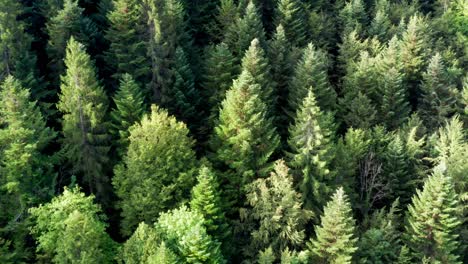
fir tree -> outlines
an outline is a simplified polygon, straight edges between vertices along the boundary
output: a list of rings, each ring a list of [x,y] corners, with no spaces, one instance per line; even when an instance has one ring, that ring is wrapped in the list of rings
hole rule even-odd
[[[311,43],[305,48],[301,59],[296,66],[291,82],[289,90],[288,102],[289,104],[289,110],[292,115],[297,111],[304,99],[308,94],[309,89],[312,89],[314,94],[315,94],[318,105],[322,110],[331,111],[335,110],[336,98],[336,93],[330,83],[327,74],[329,63],[325,53],[317,48]]]
[[[112,132],[115,138],[118,140],[117,147],[120,154],[124,153],[128,145],[129,128],[134,124],[140,120],[146,109],[144,101],[145,99],[139,85],[135,81],[132,76],[125,73],[120,81],[120,86],[113,99],[116,107],[111,111],[110,115],[112,119]]]
[[[238,69],[234,57],[226,44],[222,43],[208,49],[204,69],[203,81],[201,85],[203,89],[202,92],[204,98],[207,98],[210,113],[209,118],[210,127],[214,126],[215,121],[218,117],[220,105],[226,95],[227,90],[232,86],[232,81],[235,77]]]
[[[407,243],[412,251],[413,258],[419,260],[425,258],[430,262],[437,263],[461,263],[459,257],[456,253],[461,245],[459,241],[460,212],[458,197],[453,187],[452,179],[444,174],[441,167],[436,167],[432,176],[428,177],[422,190],[418,190],[412,200],[412,204],[408,208],[408,219],[406,227]]]
[[[371,127],[376,124],[377,112],[375,107],[367,96],[359,91],[357,94],[345,93],[344,97],[340,101],[341,107],[342,117],[344,121],[349,127],[367,129]]]
[[[283,25],[287,39],[294,45],[299,47],[307,45],[308,36],[307,36],[305,8],[304,4],[298,0],[280,0],[277,5],[275,22],[276,20],[276,25]]]
[[[429,129],[433,130],[442,125],[448,117],[456,113],[458,109],[456,108],[459,97],[458,91],[453,83],[452,83],[439,53],[436,53],[431,59],[426,71],[423,75],[423,81],[420,88],[422,93],[422,96],[420,100],[419,112],[426,125]]]
[[[107,156],[109,148],[108,143],[107,124],[105,119],[108,100],[104,92],[97,79],[94,67],[89,55],[85,51],[83,45],[78,42],[72,37],[68,43],[65,61],[66,73],[62,77],[61,92],[59,96],[60,100],[57,105],[58,110],[63,114],[62,128],[63,136],[63,153],[72,167],[72,174],[77,174],[81,176],[91,192],[96,194],[98,199],[102,201],[106,196],[106,189],[108,181],[105,171],[108,158]]]
[[[410,107],[407,96],[407,92],[403,84],[402,76],[396,68],[392,68],[384,73],[383,80],[382,103],[380,107],[380,112],[382,115],[382,120],[385,120],[386,127],[392,130],[398,128],[401,124],[405,122],[409,115]]]
[[[189,131],[183,123],[179,122],[165,111],[153,106],[151,114],[144,117],[140,123],[131,127],[130,132],[128,150],[121,163],[114,168],[115,175],[113,181],[115,191],[120,200],[118,204],[122,211],[121,231],[125,235],[129,235],[141,221],[154,222],[162,211],[173,208],[183,201],[189,198],[190,190],[194,182],[194,171],[196,164],[195,154],[192,149],[194,142],[188,135]]]
[[[316,102],[313,92],[310,90],[302,105],[298,111],[294,125],[290,127],[290,133],[289,146],[292,151],[290,164],[295,171],[297,178],[301,179],[300,186],[303,196],[303,200],[305,208],[312,210],[318,215],[335,186],[333,186],[335,181],[335,173],[329,169],[334,155],[332,145],[333,132],[327,125],[329,115],[322,113]]]
[[[114,79],[119,80],[127,73],[133,76],[138,83],[142,86],[148,80],[150,73],[149,62],[146,57],[146,51],[147,41],[145,38],[145,33],[146,25],[143,19],[144,15],[143,5],[141,1],[133,0],[115,0],[113,3],[113,9],[106,15],[110,25],[105,37],[110,43],[109,51],[106,54],[106,62],[112,70]]]
[[[355,232],[355,221],[353,218],[350,204],[347,196],[342,188],[338,188],[334,195],[332,196],[332,200],[328,202],[324,209],[324,213],[321,217],[321,225],[315,228],[316,238],[311,240],[308,246],[312,254],[312,258],[320,263],[321,262],[334,264],[351,263],[354,253],[357,249],[356,244],[357,240],[354,236]]]
[[[199,171],[198,184],[193,187],[192,192],[192,198],[190,202],[190,208],[203,216],[205,220],[204,224],[209,234],[220,242],[226,243],[230,235],[230,229],[224,214],[221,193],[218,180],[212,169],[203,165]],[[224,253],[229,250],[229,249],[227,244],[223,244]]]
[[[305,239],[305,225],[312,216],[312,212],[302,208],[301,195],[294,190],[293,183],[293,179],[285,162],[280,160],[276,162],[274,170],[267,179],[258,179],[247,186],[247,200],[252,209],[247,212],[249,218],[254,221],[255,229],[251,234],[252,238],[251,243],[245,251],[255,254],[260,250],[270,248],[275,252],[276,257],[280,257],[279,253],[288,248],[299,248],[303,243]]]
[[[376,36],[379,40],[383,42],[387,41],[391,33],[390,31],[392,26],[391,21],[389,17],[390,8],[390,4],[388,0],[377,0],[375,8],[374,16],[369,26],[368,33],[371,36]]]
[[[115,253],[116,245],[106,233],[105,230],[107,226],[103,221],[105,219],[100,207],[93,202],[94,198],[93,196],[86,197],[78,188],[70,189],[65,188],[64,192],[59,196],[52,199],[52,201],[44,205],[30,209],[34,224],[31,229],[31,232],[38,242],[38,260],[42,260],[46,262],[61,263],[109,263],[113,258]]]
[[[214,147],[215,145],[217,160],[222,162],[231,169],[234,175],[227,180],[229,186],[227,191],[230,192],[228,200],[236,204],[241,201],[243,186],[259,176],[265,176],[271,165],[270,158],[277,148],[279,144],[279,138],[273,125],[271,119],[267,117],[267,108],[264,102],[260,98],[260,87],[249,72],[243,71],[238,79],[234,81],[233,87],[227,93],[226,99],[222,102],[222,106],[220,111],[219,124],[215,127]]]
[[[343,36],[346,36],[355,29],[359,35],[363,35],[365,28],[367,25],[368,20],[365,8],[365,4],[363,0],[352,0],[345,3],[343,8],[339,14],[339,24],[342,30],[341,31]]]

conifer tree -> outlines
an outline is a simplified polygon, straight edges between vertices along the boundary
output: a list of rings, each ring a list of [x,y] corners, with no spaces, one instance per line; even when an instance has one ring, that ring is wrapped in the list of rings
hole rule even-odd
[[[423,189],[417,191],[412,200],[412,204],[408,206],[408,219],[406,227],[407,243],[409,247],[412,251],[412,255],[415,260],[427,259],[430,263],[462,263],[457,253],[461,244],[459,241],[459,227],[461,223],[459,203],[458,197],[453,187],[452,180],[449,176],[444,175],[442,165],[435,168],[433,175],[427,178]]]
[[[195,180],[193,176],[196,163],[195,154],[192,149],[194,142],[188,135],[189,131],[183,122],[179,122],[165,111],[153,105],[151,114],[144,117],[140,123],[130,127],[129,145],[128,150],[121,163],[114,168],[115,175],[113,181],[115,191],[120,200],[118,204],[122,211],[121,232],[125,235],[130,235],[137,225],[142,221],[150,223],[155,221],[160,213],[167,209],[173,208],[183,201],[189,198],[190,190]]]
[[[330,167],[334,155],[332,144],[333,133],[327,125],[329,115],[322,113],[316,102],[313,92],[310,90],[302,105],[298,111],[294,125],[290,127],[290,137],[288,141],[291,151],[290,155],[291,159],[290,163],[298,178],[301,179],[300,186],[303,196],[303,201],[305,208],[312,210],[318,215],[334,188],[335,174]]]
[[[441,57],[439,53],[436,53],[431,59],[426,71],[423,75],[423,80],[420,88],[422,93],[422,96],[420,100],[419,111],[421,117],[424,121],[427,128],[433,130],[444,124],[445,120],[452,115],[457,112],[457,104],[459,100],[459,95],[458,91],[448,75],[447,70],[444,65]]]
[[[65,64],[64,59],[66,54],[67,44],[71,36],[74,36],[78,41],[82,42],[84,37],[80,36],[81,24],[81,18],[83,10],[78,4],[78,0],[64,0],[63,7],[59,10],[55,16],[51,18],[49,22],[46,24],[49,37],[47,48],[47,52],[50,59],[51,78],[56,86],[59,84],[59,76],[65,72]]]
[[[229,32],[230,28],[234,25],[239,17],[239,11],[237,6],[234,0],[220,0],[216,12],[216,16],[215,18],[216,22],[212,29],[210,27],[210,32],[213,38],[213,39],[217,39],[221,41],[224,41],[227,35],[231,34],[234,32]],[[230,37],[234,37],[232,34]]]
[[[225,216],[224,211],[223,204],[222,204],[220,187],[216,176],[212,169],[204,165],[200,169],[198,177],[198,183],[192,188],[192,198],[190,202],[190,209],[197,212],[203,216],[205,221],[204,224],[209,235],[221,242],[225,243],[230,235],[230,229]],[[224,253],[228,250],[228,245],[223,245]]]
[[[299,248],[303,243],[305,239],[305,225],[312,216],[312,212],[302,208],[301,195],[294,190],[293,183],[293,179],[284,161],[280,160],[275,163],[274,170],[267,179],[259,178],[247,186],[247,200],[252,209],[247,212],[249,218],[254,222],[255,228],[251,234],[252,238],[251,243],[245,251],[255,254],[260,250],[271,248],[278,259],[282,251],[291,248]]]
[[[163,240],[167,242],[167,246],[182,260],[182,263],[197,263],[222,264],[226,262],[220,251],[220,243],[212,238],[207,232],[203,224],[204,222],[203,216],[197,212],[189,210],[185,205],[180,208],[161,214],[156,224],[156,231],[161,235]]]
[[[385,120],[386,127],[392,130],[398,128],[401,124],[405,122],[409,115],[410,107],[407,96],[407,92],[404,86],[402,76],[396,68],[391,68],[385,72],[382,79],[383,83],[382,90],[382,100],[380,108],[380,112],[382,115],[382,120]]]
[[[145,84],[150,75],[149,61],[146,57],[147,49],[147,41],[145,38],[146,21],[143,20],[144,14],[143,6],[141,1],[133,0],[115,0],[113,3],[113,9],[106,15],[109,22],[109,28],[105,37],[110,43],[109,51],[106,54],[106,62],[113,72],[113,76],[116,80],[120,80],[124,74],[128,73],[134,77],[137,82],[141,85]]]
[[[66,72],[62,77],[61,90],[57,107],[59,111],[63,114],[62,129],[63,135],[63,153],[72,167],[72,174],[77,174],[82,177],[91,192],[96,194],[97,198],[101,201],[106,198],[105,192],[108,182],[105,172],[108,159],[107,155],[109,148],[108,144],[107,123],[105,119],[106,115],[108,100],[104,92],[97,79],[94,67],[90,57],[86,52],[83,45],[78,42],[72,37],[68,43],[65,60]]]
[[[304,4],[298,0],[280,0],[277,5],[275,23],[277,26],[282,25],[284,28],[287,39],[294,45],[300,47],[307,45],[308,36],[307,36],[305,8]]]
[[[367,25],[368,20],[365,8],[365,4],[363,0],[352,0],[345,3],[343,8],[339,14],[339,23],[341,30],[343,36],[346,36],[355,29],[361,37],[362,36]]]
[[[222,106],[220,111],[219,122],[215,129],[215,136],[213,142],[214,148],[216,152],[217,159],[223,163],[231,169],[233,173],[227,180],[228,185],[227,190],[228,200],[235,204],[239,203],[243,196],[243,186],[259,176],[265,176],[271,166],[270,158],[277,148],[279,144],[279,138],[274,127],[271,119],[267,115],[267,108],[265,104],[261,99],[260,85],[254,82],[254,79],[248,71],[243,71],[237,80],[235,80],[232,88],[227,92],[226,99],[222,102]]]
[[[208,49],[204,69],[203,81],[201,85],[203,89],[202,92],[204,98],[207,98],[210,112],[209,119],[210,126],[212,127],[218,117],[220,105],[226,95],[227,90],[232,86],[232,81],[236,76],[238,68],[235,62],[235,59],[226,44],[222,43]]]
[[[145,99],[139,85],[138,85],[130,74],[123,74],[120,82],[120,86],[113,98],[116,107],[111,111],[110,115],[112,119],[112,133],[118,141],[117,145],[119,154],[124,153],[128,145],[129,127],[141,120],[142,115],[145,113],[146,108],[144,103]]]
[[[249,1],[249,2],[242,16],[236,20],[234,24],[231,24],[227,30],[226,35],[224,41],[230,48],[232,52],[236,57],[237,61],[241,61],[245,53],[249,47],[253,39],[257,39],[262,47],[265,47],[265,42],[266,40],[264,28],[257,8],[253,1]]]
[[[271,71],[269,63],[264,51],[260,45],[259,39],[253,39],[242,60],[242,70],[250,73],[253,78],[253,82],[260,86],[260,92],[259,97],[268,107],[274,105],[277,99],[273,97],[274,88],[274,84],[271,79]],[[270,112],[273,109],[269,109]]]
[[[34,224],[31,229],[31,232],[38,242],[38,258],[46,262],[61,263],[108,263],[113,259],[115,252],[116,244],[105,231],[107,225],[103,222],[105,219],[100,207],[93,202],[94,198],[93,196],[86,197],[78,188],[70,189],[65,188],[64,192],[59,196],[52,199],[52,201],[44,205],[30,209]]]
[[[292,115],[298,110],[304,99],[308,94],[309,89],[312,89],[317,101],[318,106],[325,111],[334,111],[336,102],[336,93],[330,83],[328,77],[327,70],[328,72],[329,63],[325,53],[310,43],[304,50],[301,60],[297,64],[290,84],[288,100],[289,106],[289,110]]]
[[[357,240],[354,236],[355,232],[355,220],[353,219],[351,207],[346,194],[340,186],[332,196],[332,200],[328,202],[324,209],[324,213],[321,217],[321,225],[315,228],[316,238],[311,240],[308,246],[312,254],[312,259],[324,263],[336,264],[351,263],[354,253],[357,249],[356,244]]]
[[[368,33],[371,36],[376,36],[380,41],[384,42],[388,40],[391,33],[391,28],[392,24],[388,14],[390,13],[390,4],[388,0],[378,0],[375,7],[374,16],[369,26]]]

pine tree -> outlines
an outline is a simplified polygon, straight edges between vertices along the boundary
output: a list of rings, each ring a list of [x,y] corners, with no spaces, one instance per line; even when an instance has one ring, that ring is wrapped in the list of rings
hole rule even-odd
[[[277,99],[273,97],[274,88],[274,84],[271,79],[271,71],[268,60],[263,49],[262,48],[258,39],[253,39],[242,60],[242,70],[250,73],[253,78],[253,83],[260,85],[260,92],[259,97],[268,107],[274,105]],[[272,108],[267,110],[271,112]]]
[[[365,8],[365,4],[363,0],[352,0],[345,3],[344,7],[339,13],[339,25],[341,29],[342,36],[346,36],[354,30],[356,30],[359,35],[363,35],[365,28],[367,25],[368,19]]]
[[[218,118],[220,105],[226,95],[227,90],[232,86],[232,80],[235,78],[238,68],[235,62],[235,58],[229,50],[228,45],[221,43],[213,47],[208,49],[204,69],[203,81],[201,85],[203,89],[202,92],[204,98],[207,98],[210,113],[209,118],[210,127],[213,127],[217,118]]]
[[[407,96],[407,92],[403,84],[403,80],[401,75],[396,68],[392,68],[385,72],[382,79],[383,83],[382,90],[382,103],[380,107],[380,112],[382,115],[382,120],[385,120],[385,123],[388,129],[393,130],[398,128],[401,124],[405,122],[409,115],[410,107]]]
[[[254,222],[255,228],[251,234],[252,238],[251,243],[245,251],[255,254],[260,250],[271,248],[275,254],[277,259],[282,251],[289,248],[299,248],[303,243],[305,239],[305,225],[312,216],[312,212],[302,208],[301,195],[294,190],[292,177],[289,173],[289,169],[283,160],[275,162],[274,170],[267,179],[258,179],[247,186],[247,202],[253,208],[247,211],[248,217]]]
[[[113,184],[117,195],[120,199],[118,204],[122,211],[121,232],[125,235],[129,235],[141,221],[154,222],[160,213],[167,209],[173,208],[183,201],[189,198],[190,190],[195,180],[193,176],[196,165],[195,153],[192,149],[194,142],[188,135],[189,131],[183,122],[179,122],[165,111],[153,105],[151,114],[144,117],[140,123],[130,127],[129,145],[128,150],[121,163],[115,167],[114,172]]]
[[[431,59],[427,68],[427,70],[423,75],[423,80],[420,88],[422,93],[422,96],[420,100],[419,111],[420,115],[429,129],[434,130],[438,127],[444,124],[445,120],[458,111],[456,107],[459,100],[459,94],[457,89],[450,79],[441,57],[439,53],[436,53]]]
[[[199,172],[197,185],[194,186],[192,190],[192,198],[190,202],[190,209],[197,212],[203,216],[205,220],[204,224],[209,235],[221,242],[226,243],[222,245],[225,253],[228,249],[226,242],[230,235],[230,229],[225,216],[224,211],[219,183],[217,178],[212,169],[206,166],[202,166]]]
[[[109,28],[105,37],[109,41],[110,45],[109,49],[106,54],[106,62],[112,70],[114,79],[119,80],[127,73],[133,76],[140,86],[146,83],[150,74],[149,62],[146,56],[147,50],[147,41],[145,37],[146,24],[143,18],[144,14],[143,6],[140,0],[115,0],[113,3],[113,9],[106,15],[109,22]]]
[[[294,71],[289,90],[289,95],[288,100],[289,106],[289,110],[292,115],[297,111],[304,99],[308,94],[309,89],[312,89],[314,94],[315,94],[318,105],[323,111],[334,111],[336,102],[336,93],[330,83],[328,77],[327,70],[328,72],[329,63],[325,53],[317,48],[311,43],[305,48],[301,59],[298,63]]]
[[[31,227],[31,234],[37,239],[38,245],[37,249],[38,253],[38,260],[42,260],[46,262],[61,263],[109,263],[113,258],[115,253],[116,245],[105,231],[107,224],[104,223],[105,218],[101,211],[101,208],[93,202],[94,196],[86,196],[78,188],[70,189],[65,188],[64,192],[59,196],[52,199],[52,201],[44,205],[29,209],[35,225]]]
[[[82,42],[83,38],[80,33],[81,27],[81,19],[83,9],[78,6],[77,0],[64,0],[63,8],[57,12],[56,16],[52,17],[48,23],[46,24],[49,37],[47,48],[48,55],[51,61],[49,67],[50,65],[51,74],[50,79],[54,80],[52,84],[59,85],[59,76],[65,72],[65,64],[64,60],[66,53],[67,45],[70,37],[74,36],[78,41]]]
[[[120,82],[120,86],[113,98],[116,107],[111,111],[110,115],[112,119],[112,132],[115,138],[118,140],[117,147],[119,153],[123,154],[128,146],[129,141],[128,139],[130,126],[131,126],[141,120],[142,115],[145,113],[146,107],[144,103],[145,99],[139,85],[138,85],[130,74],[123,74]]]
[[[367,129],[371,128],[372,126],[376,124],[377,112],[376,108],[368,97],[359,91],[357,94],[345,93],[344,97],[340,101],[341,107],[342,117],[344,121],[347,125],[349,127]]]
[[[413,258],[419,260],[425,258],[432,263],[462,263],[456,253],[460,246],[458,229],[461,224],[459,202],[458,197],[454,190],[451,178],[445,175],[442,167],[437,167],[434,171],[433,175],[427,178],[423,189],[417,191],[412,200],[412,204],[408,208],[408,219],[406,227],[407,243],[412,251]]]
[[[161,214],[156,224],[156,230],[162,236],[163,240],[167,242],[167,246],[180,257],[183,263],[204,263],[221,264],[226,262],[220,251],[220,243],[213,239],[207,232],[203,224],[204,222],[203,216],[197,212],[191,211],[185,206],[180,207],[180,208]]]
[[[227,180],[228,185],[227,190],[228,200],[235,204],[239,203],[243,196],[243,186],[259,176],[265,176],[271,165],[270,158],[277,148],[279,144],[279,138],[273,125],[271,118],[267,118],[267,108],[264,102],[260,98],[260,85],[254,82],[254,79],[249,72],[243,71],[237,80],[235,80],[233,86],[227,93],[226,99],[222,102],[222,106],[220,112],[219,123],[215,129],[215,136],[213,142],[214,148],[216,151],[216,159],[220,161],[230,168],[233,173]]]
[[[259,12],[256,6],[253,1],[249,1],[247,6],[243,15],[235,21],[235,23],[231,24],[227,30],[224,41],[230,48],[232,52],[236,57],[237,61],[241,61],[245,53],[249,47],[253,39],[257,39],[262,47],[264,47],[266,39],[264,29]]]
[[[321,208],[325,205],[327,197],[329,197],[334,188],[335,174],[330,167],[334,155],[332,143],[333,133],[328,126],[330,115],[323,114],[316,103],[314,93],[310,90],[302,105],[298,111],[294,125],[290,127],[290,138],[288,141],[291,152],[290,154],[291,158],[290,164],[294,169],[298,179],[301,179],[300,186],[303,196],[303,201],[305,208],[312,210],[319,216]]]
[[[378,0],[375,7],[374,16],[369,26],[368,33],[371,36],[376,36],[380,41],[384,42],[389,40],[389,36],[391,36],[391,27],[392,25],[388,14],[390,13],[390,4],[388,0]]]
[[[277,26],[281,25],[284,27],[286,36],[289,41],[294,45],[300,47],[305,46],[307,43],[308,35],[307,37],[305,6],[301,1],[297,0],[280,0],[277,5],[275,23]]]
[[[94,67],[90,57],[86,52],[83,45],[78,42],[72,37],[68,43],[65,60],[66,72],[62,77],[61,90],[59,97],[60,100],[57,105],[58,110],[63,114],[62,128],[63,136],[63,153],[69,163],[72,167],[72,174],[77,174],[81,176],[91,192],[96,194],[99,200],[105,200],[108,181],[105,171],[108,158],[107,156],[109,148],[108,144],[107,123],[105,119],[108,100],[104,92],[97,79]]]
[[[221,41],[225,40],[226,36],[234,32],[229,32],[230,27],[234,25],[239,17],[238,8],[234,0],[220,0],[216,12],[216,16],[215,18],[216,22],[213,28],[209,28],[213,39],[217,39]],[[233,38],[233,35],[229,36]]]
[[[312,254],[313,259],[319,262],[335,264],[351,263],[354,253],[357,249],[356,244],[357,240],[354,236],[355,232],[355,221],[353,218],[350,204],[347,196],[342,188],[338,188],[334,195],[332,196],[332,200],[328,202],[324,209],[324,213],[321,217],[321,225],[315,228],[316,238],[311,240],[308,246]]]

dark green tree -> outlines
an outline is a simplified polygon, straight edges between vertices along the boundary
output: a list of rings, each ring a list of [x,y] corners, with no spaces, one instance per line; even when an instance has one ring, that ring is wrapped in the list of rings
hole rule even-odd
[[[145,99],[140,86],[138,85],[130,74],[123,74],[120,82],[120,86],[113,98],[115,104],[115,108],[110,113],[112,121],[112,133],[118,142],[116,144],[117,150],[121,155],[125,152],[129,142],[128,138],[129,136],[129,127],[140,121],[146,110]]]
[[[296,46],[301,47],[306,45],[308,41],[306,8],[303,2],[298,0],[279,0],[276,9],[275,23],[277,26],[282,25],[284,28],[286,37],[292,44]]]
[[[192,149],[194,142],[188,135],[189,131],[184,123],[179,122],[165,111],[153,105],[152,113],[144,117],[140,123],[131,127],[130,132],[128,150],[121,163],[115,167],[114,172],[113,184],[117,195],[121,200],[117,203],[122,210],[121,232],[125,235],[130,235],[141,221],[150,223],[155,221],[160,213],[168,209],[176,207],[179,203],[188,200],[190,195],[190,190],[195,181],[194,175],[196,167],[195,153]]]
[[[406,228],[406,238],[407,244],[411,250],[414,260],[426,259],[430,263],[462,263],[457,252],[461,245],[459,238],[459,228],[461,224],[460,214],[459,199],[453,187],[452,179],[444,174],[442,166],[436,167],[432,176],[428,177],[422,190],[417,191],[412,200],[412,204],[408,206],[408,216]]]
[[[339,24],[341,31],[342,36],[346,36],[354,30],[358,31],[358,34],[362,36],[366,27],[367,27],[368,19],[366,11],[365,1],[361,0],[350,0],[352,1],[347,1],[344,5],[342,9],[339,13]]]
[[[328,263],[335,264],[352,263],[353,256],[356,250],[357,238],[355,238],[355,221],[353,218],[351,207],[346,194],[341,186],[332,196],[332,200],[328,202],[324,209],[324,213],[321,217],[321,222],[320,226],[316,226],[315,230],[316,238],[313,238],[308,245],[312,255],[312,259],[320,263]]]
[[[78,42],[72,37],[68,43],[65,60],[66,72],[62,77],[61,86],[57,108],[63,114],[62,129],[64,138],[62,139],[63,155],[72,168],[71,174],[81,176],[91,192],[96,194],[98,200],[102,201],[106,199],[106,190],[108,186],[108,179],[106,173],[106,163],[108,162],[109,138],[107,127],[106,115],[108,100],[103,89],[100,85],[96,75],[93,63],[90,57],[86,52],[84,46]]]

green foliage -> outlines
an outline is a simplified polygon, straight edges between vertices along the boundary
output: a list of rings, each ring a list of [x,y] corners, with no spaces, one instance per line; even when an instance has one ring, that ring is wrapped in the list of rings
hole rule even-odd
[[[31,230],[38,242],[38,260],[51,261],[55,263],[110,263],[114,256],[115,244],[105,232],[106,226],[100,207],[93,203],[94,196],[85,196],[78,188],[70,189],[65,188],[64,192],[60,196],[53,198],[51,202],[41,206],[29,209],[35,223]]]
[[[120,86],[113,98],[116,107],[109,113],[112,120],[112,129],[111,131],[117,140],[116,146],[119,153],[123,154],[128,146],[129,128],[134,124],[141,120],[142,115],[145,113],[146,107],[145,102],[144,104],[145,99],[140,87],[135,81],[132,76],[125,73],[120,81]]]
[[[105,200],[106,196],[105,190],[107,185],[108,180],[105,172],[105,166],[108,160],[107,156],[109,148],[108,143],[107,124],[105,120],[108,100],[104,92],[97,79],[93,63],[90,57],[86,52],[83,45],[78,42],[72,37],[68,43],[65,60],[66,72],[62,77],[61,90],[57,107],[59,111],[63,114],[62,129],[64,138],[62,142],[63,154],[72,167],[72,174],[77,174],[81,176],[91,192],[96,194],[99,200]]]
[[[243,194],[242,190],[244,185],[251,182],[255,178],[266,175],[271,167],[270,158],[279,145],[279,138],[274,127],[271,119],[267,115],[267,106],[261,99],[261,94],[260,85],[254,82],[254,77],[247,71],[243,71],[238,79],[234,81],[233,87],[227,92],[226,99],[222,102],[222,106],[220,112],[219,123],[215,129],[215,136],[213,140],[214,149],[216,150],[216,158],[230,168],[233,173],[227,180],[228,185],[226,188],[231,192],[229,200],[235,204],[239,202]]]
[[[321,217],[321,225],[315,227],[316,238],[311,240],[308,246],[312,254],[312,259],[321,262],[334,264],[343,263],[351,263],[354,253],[357,249],[356,244],[357,240],[354,236],[355,232],[355,221],[353,218],[350,204],[348,198],[343,189],[340,186],[332,197],[332,200],[328,202],[324,209],[324,213]]]
[[[427,178],[423,190],[418,190],[412,200],[412,204],[408,206],[408,218],[406,227],[407,243],[412,252],[413,258],[419,260],[425,258],[432,263],[461,263],[457,251],[461,245],[459,239],[459,227],[461,223],[459,201],[453,186],[451,177],[444,175],[443,166],[439,166],[434,171],[433,175]]]
[[[153,106],[151,114],[144,116],[141,122],[130,128],[129,145],[128,150],[121,163],[115,167],[114,172],[113,184],[117,195],[121,200],[117,203],[122,210],[121,232],[125,235],[130,235],[137,225],[142,221],[149,223],[156,221],[159,214],[168,209],[176,207],[179,203],[189,199],[190,189],[194,183],[194,172],[196,165],[195,153],[192,149],[194,142],[188,135],[189,131],[185,125],[169,115],[166,111]]]
[[[277,5],[275,23],[277,26],[282,25],[284,28],[286,37],[293,45],[298,46],[306,46],[308,38],[307,33],[307,27],[306,18],[304,5],[301,1],[297,0],[280,0]]]
[[[144,12],[141,1],[135,0],[117,0],[113,2],[113,9],[106,15],[110,25],[105,37],[110,42],[110,46],[106,56],[106,62],[113,72],[113,76],[116,80],[120,80],[127,73],[133,76],[138,83],[142,86],[147,81],[150,73],[149,62],[146,56],[147,50],[147,41],[145,38],[145,27],[146,21],[143,20]]]
[[[365,4],[363,0],[351,0],[346,3],[342,9],[339,14],[340,27],[342,28],[342,35],[346,36],[355,29],[360,35],[364,33],[363,32],[368,21],[368,19],[365,8]]]
[[[255,227],[251,234],[252,238],[251,243],[245,250],[251,254],[255,254],[260,250],[272,250],[277,259],[283,250],[290,248],[299,248],[303,243],[305,239],[305,225],[312,216],[312,212],[302,208],[301,195],[293,189],[293,177],[289,174],[289,170],[284,161],[280,160],[275,163],[274,170],[268,178],[256,180],[247,186],[247,200],[252,209],[246,211],[248,220],[254,222]]]
[[[323,113],[317,105],[313,92],[310,90],[302,105],[298,111],[294,125],[290,127],[290,137],[288,141],[291,151],[290,155],[291,160],[290,163],[300,181],[300,186],[303,198],[305,208],[312,210],[318,215],[328,199],[335,187],[335,173],[331,170],[330,163],[334,157],[332,140],[333,138],[333,133],[328,126],[331,117],[329,114]]]

